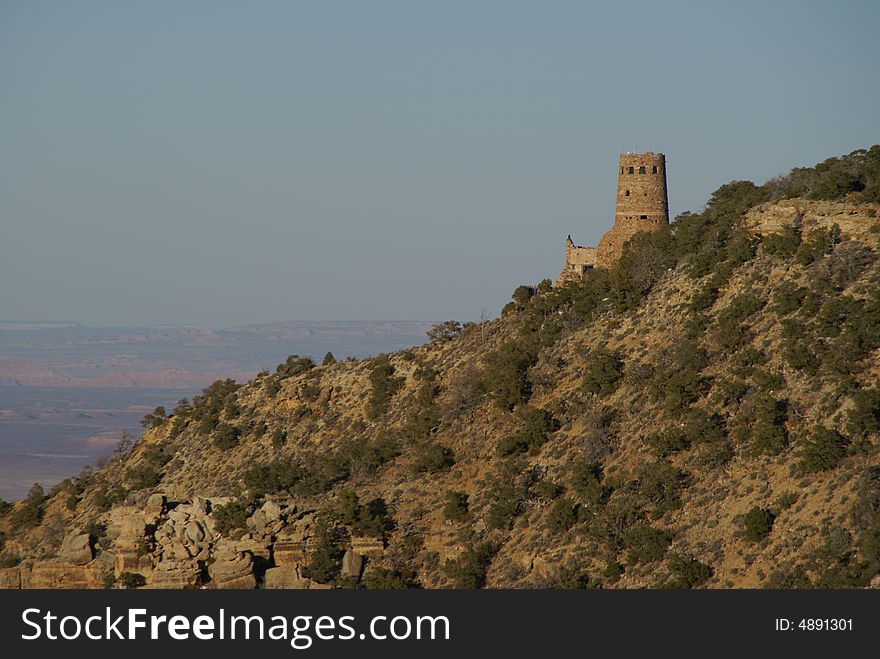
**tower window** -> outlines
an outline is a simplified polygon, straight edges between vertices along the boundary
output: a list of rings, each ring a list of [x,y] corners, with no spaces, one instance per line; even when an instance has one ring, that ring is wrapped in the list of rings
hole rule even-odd
[[[630,196],[630,192],[629,190],[625,190],[625,196]]]
[[[624,172],[624,168],[622,165],[620,168],[620,174],[623,174]]]
[[[646,167],[644,166],[640,166],[639,169],[639,174],[645,174],[646,172]]]
[[[656,165],[652,167],[652,172],[653,174],[657,174],[657,167]]]
[[[647,219],[647,215],[640,215],[640,219]]]
[[[634,172],[634,167],[630,166],[628,169],[627,173],[629,174],[633,174]]]

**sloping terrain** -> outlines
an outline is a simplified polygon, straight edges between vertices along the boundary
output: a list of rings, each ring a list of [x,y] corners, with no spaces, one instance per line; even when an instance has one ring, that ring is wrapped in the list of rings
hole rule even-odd
[[[440,324],[427,345],[375,358],[317,365],[295,356],[245,385],[217,381],[195,400],[149,416],[144,437],[101,469],[60,484],[47,496],[37,491],[4,514],[6,587],[125,585],[163,587],[536,587],[860,587],[875,583],[880,567],[880,205],[880,146],[764,183],[733,182],[719,188],[701,213],[680,215],[670,229],[635,237],[613,269],[589,271],[582,282],[558,289],[519,287],[500,318],[481,325]]]

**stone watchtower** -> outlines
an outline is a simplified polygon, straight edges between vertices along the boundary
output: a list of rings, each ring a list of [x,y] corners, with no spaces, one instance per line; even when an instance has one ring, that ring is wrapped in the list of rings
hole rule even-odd
[[[557,286],[576,280],[590,267],[608,268],[622,256],[624,243],[638,232],[655,230],[669,223],[665,155],[648,152],[643,153],[624,153],[619,156],[617,193],[614,225],[602,238],[597,247],[584,247],[575,245],[569,236],[566,242],[566,265],[556,282]]]
[[[615,220],[614,225],[602,238],[597,249],[597,267],[608,267],[621,257],[624,242],[639,232],[654,230],[669,223],[665,155],[648,152],[639,154],[631,153],[622,154],[619,159]]]

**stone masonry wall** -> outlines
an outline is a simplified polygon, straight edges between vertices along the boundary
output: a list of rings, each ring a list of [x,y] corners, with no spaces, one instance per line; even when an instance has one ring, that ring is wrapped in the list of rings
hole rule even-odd
[[[559,286],[572,281],[579,279],[587,269],[595,266],[597,258],[597,248],[580,246],[575,245],[569,235],[566,242],[566,262],[563,271],[561,272],[554,285]]]

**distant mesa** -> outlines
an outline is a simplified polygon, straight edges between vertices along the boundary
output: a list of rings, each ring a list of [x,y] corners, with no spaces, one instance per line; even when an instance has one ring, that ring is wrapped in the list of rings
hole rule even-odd
[[[0,331],[7,330],[27,330],[50,329],[59,329],[80,327],[79,323],[68,321],[0,321]]]
[[[247,373],[195,372],[168,368],[145,371],[120,371],[107,373],[93,377],[77,377],[61,371],[56,371],[35,362],[14,357],[0,357],[0,386],[27,387],[145,388],[184,388],[189,389],[202,387],[214,380],[232,375],[243,380],[251,376]]]
[[[58,387],[75,386],[75,377],[62,373],[58,373],[40,364],[20,358],[0,356],[0,386],[41,386]]]

